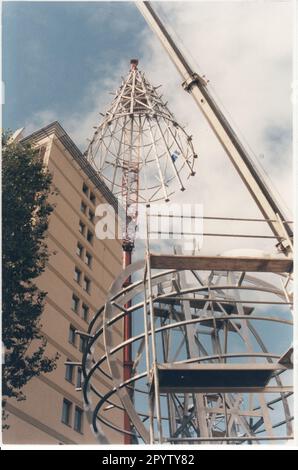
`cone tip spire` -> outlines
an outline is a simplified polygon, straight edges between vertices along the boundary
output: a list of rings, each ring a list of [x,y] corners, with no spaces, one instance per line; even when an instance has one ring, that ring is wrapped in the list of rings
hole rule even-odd
[[[132,59],[130,60],[131,70],[137,69],[138,63],[139,62],[138,59]]]

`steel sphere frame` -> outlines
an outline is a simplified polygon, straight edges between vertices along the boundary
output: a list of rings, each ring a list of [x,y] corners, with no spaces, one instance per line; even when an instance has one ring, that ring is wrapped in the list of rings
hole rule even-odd
[[[158,87],[152,86],[141,71],[137,67],[137,60],[132,60],[132,67],[127,77],[123,81],[101,123],[97,126],[93,137],[87,149],[86,154],[87,159],[98,171],[111,191],[123,201],[123,186],[127,191],[131,190],[130,176],[135,173],[138,180],[138,203],[144,203],[149,204],[155,201],[163,200],[168,201],[174,190],[168,187],[175,181],[180,190],[185,190],[184,179],[194,175],[194,162],[197,157],[192,142],[192,137],[180,126],[162,98],[161,94],[157,92]]]
[[[122,434],[128,433],[119,424],[119,420],[110,420],[109,415],[114,408],[128,413],[132,424],[131,434],[136,442],[152,443],[249,443],[292,439],[292,415],[289,400],[292,393],[292,386],[283,384],[283,375],[289,381],[287,376],[292,366],[291,361],[283,361],[281,355],[267,347],[256,324],[279,324],[291,328],[292,321],[285,317],[285,310],[291,307],[289,274],[273,274],[276,279],[274,283],[264,280],[260,274],[252,276],[248,273],[235,271],[164,270],[152,273],[149,262],[153,255],[148,254],[147,259],[133,264],[122,273],[112,286],[105,306],[94,318],[88,330],[88,346],[83,358],[83,370],[84,380],[83,393],[85,405],[89,410],[92,427],[100,442],[102,437],[101,423]],[[221,387],[196,387],[180,384],[182,373],[196,374],[206,370],[224,370],[226,374]],[[113,331],[126,315],[133,317],[137,323],[143,322],[140,333],[120,343],[115,343]],[[258,370],[267,371],[268,384],[226,386],[230,374],[248,371],[257,375]],[[135,353],[131,379],[123,381],[117,356],[128,344],[133,345]],[[93,378],[95,373],[110,384],[107,393],[102,393],[96,388]],[[141,279],[123,289],[122,284],[126,277],[139,271]],[[178,376],[172,385],[163,383],[163,371],[173,371]],[[274,315],[257,310],[261,308],[279,305],[283,313]],[[271,406],[281,405],[284,418],[276,422]],[[105,345],[104,355],[94,355],[94,345],[103,341]],[[238,351],[232,352],[228,349],[235,346],[235,336],[242,344]],[[280,428],[285,432],[275,435],[274,430]],[[124,307],[128,302],[132,305],[128,310]],[[135,393],[132,401],[131,389]],[[267,398],[273,393],[274,399]],[[189,284],[189,276],[194,282]]]

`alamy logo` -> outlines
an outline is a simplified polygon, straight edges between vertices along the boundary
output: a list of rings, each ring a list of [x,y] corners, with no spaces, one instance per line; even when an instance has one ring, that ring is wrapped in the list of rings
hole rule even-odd
[[[125,224],[126,216],[119,204],[117,214],[114,207],[108,204],[101,204],[96,207],[95,215],[99,218],[95,226],[95,234],[98,239],[122,239],[124,235],[128,233],[136,240],[145,240],[148,235],[149,240],[183,240],[186,249],[193,249],[195,243],[196,248],[201,249],[203,238],[203,208],[202,204],[159,204],[155,203],[147,209],[144,205],[139,205],[137,221],[128,216]]]

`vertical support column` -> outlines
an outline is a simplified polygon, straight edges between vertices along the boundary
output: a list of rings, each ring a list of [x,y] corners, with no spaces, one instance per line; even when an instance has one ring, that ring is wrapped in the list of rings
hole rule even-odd
[[[196,416],[197,424],[199,432],[199,437],[209,437],[209,432],[208,428],[206,412],[204,399],[204,395],[198,393],[193,395],[193,400]],[[186,327],[186,334],[185,338],[186,342],[186,347],[188,354],[190,358],[194,358],[198,356],[199,352],[198,347],[195,341],[195,329],[193,325],[189,324]],[[187,300],[183,305],[182,309],[183,315],[184,313],[185,320],[190,321],[192,318],[190,304]],[[182,289],[187,287],[187,282],[185,272],[181,271],[178,275],[180,285]],[[176,254],[182,254],[181,247],[176,247]],[[208,444],[208,441],[205,442]]]
[[[151,379],[153,382],[153,388],[150,390],[152,403],[151,401],[152,412],[151,415],[154,420],[154,409],[156,409],[157,430],[158,434],[158,442],[160,445],[163,441],[162,423],[161,410],[160,395],[159,388],[159,380],[157,368],[157,349],[155,331],[154,309],[151,276],[150,252],[147,250],[146,254],[147,274],[147,278],[149,294],[148,296],[150,313],[151,334],[152,348],[152,375]],[[154,436],[151,435],[150,437],[153,441],[149,442],[154,445]],[[152,430],[154,433],[154,425]]]
[[[268,407],[265,398],[264,393],[260,393],[257,395],[263,415],[264,426],[269,437],[273,437],[274,435],[271,419],[268,411]],[[254,349],[251,340],[251,334],[248,324],[248,319],[243,319],[239,321],[241,325],[242,333],[242,338],[249,354],[253,354]],[[230,292],[235,300],[239,300],[235,304],[238,314],[243,317],[245,316],[243,305],[241,301],[241,297],[238,289],[234,289]],[[228,274],[228,282],[231,286],[236,285],[235,273],[231,271]],[[256,358],[251,356],[251,362],[256,363]],[[270,444],[274,444],[274,442],[269,440]]]
[[[148,286],[148,297],[150,317],[151,337],[152,360],[151,379],[151,384],[149,395],[150,417],[150,444],[154,444],[154,412],[156,407],[156,415],[158,438],[158,442],[160,445],[163,441],[162,421],[161,412],[161,407],[159,387],[159,381],[157,369],[157,352],[155,330],[154,305],[153,301],[151,264],[150,259],[150,234],[149,205],[147,205],[146,210],[146,266],[145,270],[146,276],[144,277],[145,285],[145,290]],[[146,302],[147,304],[147,297]],[[152,385],[153,380],[153,387]]]

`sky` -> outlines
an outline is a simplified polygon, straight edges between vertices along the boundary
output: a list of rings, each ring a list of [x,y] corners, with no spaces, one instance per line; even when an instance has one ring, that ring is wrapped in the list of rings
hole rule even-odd
[[[25,134],[30,133],[57,119],[81,150],[85,150],[94,131],[92,127],[100,123],[100,113],[106,109],[121,81],[121,77],[128,73],[130,58],[139,58],[139,66],[154,85],[161,85],[164,97],[177,119],[194,138],[194,144],[198,154],[196,177],[189,180],[186,193],[178,192],[173,201],[203,203],[205,215],[260,216],[259,212],[235,170],[190,96],[181,88],[181,79],[161,45],[148,26],[133,2],[3,2],[2,10],[3,40],[3,77],[5,88],[5,104],[3,112],[3,126],[12,130],[25,126]],[[209,89],[244,143],[269,175],[272,186],[291,217],[292,199],[292,17],[292,1],[242,1],[154,2],[154,6],[196,72],[207,75]],[[235,243],[227,240],[222,249],[243,248],[243,239]],[[246,240],[245,248],[255,247],[255,241]],[[211,241],[205,240],[206,248],[215,249]],[[272,243],[266,242],[264,248],[270,251]],[[262,233],[269,233],[263,223]],[[246,230],[256,232],[254,226]]]
[[[140,52],[138,47],[137,34],[141,29],[143,21],[133,5],[121,3],[67,2],[3,2],[3,68],[6,96],[6,105],[4,111],[4,122],[6,126],[14,127],[31,124],[29,130],[35,126],[38,127],[53,116],[57,116],[63,125],[73,115],[81,115],[85,117],[93,106],[93,100],[90,93],[97,81],[97,93],[101,94],[101,83],[108,79],[124,57],[129,60],[131,54]],[[119,13],[119,18],[125,17],[125,21],[119,20],[115,14],[115,7]],[[130,29],[131,23],[138,26]]]

